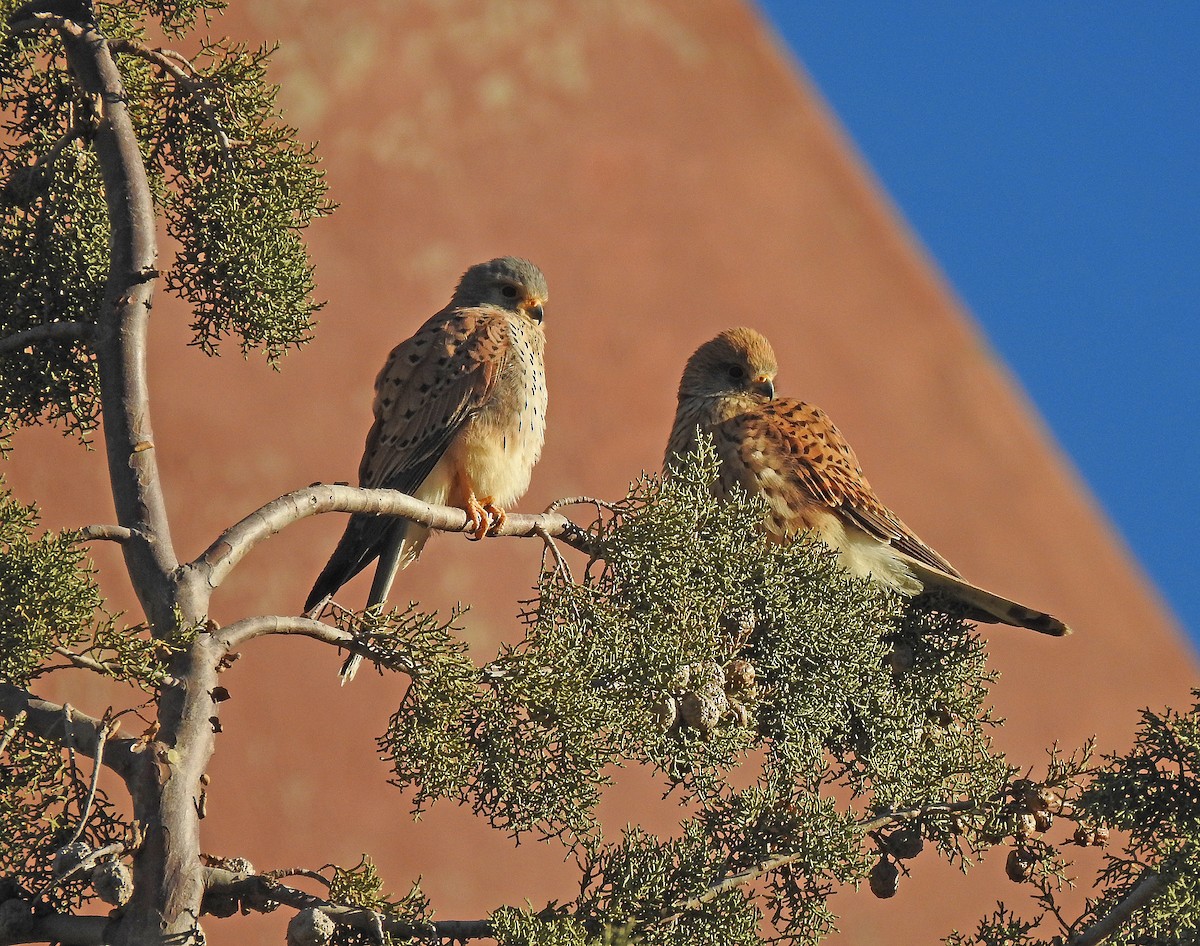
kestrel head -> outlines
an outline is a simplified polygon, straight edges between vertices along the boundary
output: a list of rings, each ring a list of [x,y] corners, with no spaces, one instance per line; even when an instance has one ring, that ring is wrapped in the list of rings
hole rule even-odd
[[[545,277],[536,265],[525,259],[514,257],[502,257],[472,266],[462,276],[451,300],[452,308],[464,308],[486,305],[522,314],[538,323],[543,321],[548,292]]]
[[[700,346],[687,362],[680,382],[679,397],[717,397],[737,395],[769,399],[774,397],[774,380],[778,369],[775,355],[768,340],[755,330],[743,326],[727,330]]]

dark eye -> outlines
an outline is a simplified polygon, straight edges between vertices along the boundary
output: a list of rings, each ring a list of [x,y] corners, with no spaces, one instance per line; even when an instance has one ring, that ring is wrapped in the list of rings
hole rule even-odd
[[[744,380],[746,376],[745,370],[739,365],[730,365],[728,369],[728,375],[731,380],[738,381]]]
[[[503,286],[501,291],[503,296],[507,298],[515,298],[518,294],[516,287],[509,285]]]

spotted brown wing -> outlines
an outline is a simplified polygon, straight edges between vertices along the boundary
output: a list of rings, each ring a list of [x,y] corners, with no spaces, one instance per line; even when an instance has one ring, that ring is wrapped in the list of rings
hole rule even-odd
[[[926,544],[878,499],[863,473],[855,453],[826,414],[817,407],[796,400],[780,398],[761,405],[726,422],[730,439],[738,444],[738,458],[749,476],[761,482],[761,475],[755,470],[772,469],[777,475],[771,479],[773,489],[781,490],[787,507],[799,510],[815,501],[835,511],[868,534],[888,543],[915,559],[956,576],[958,572],[944,558]],[[804,526],[798,522],[795,532]]]

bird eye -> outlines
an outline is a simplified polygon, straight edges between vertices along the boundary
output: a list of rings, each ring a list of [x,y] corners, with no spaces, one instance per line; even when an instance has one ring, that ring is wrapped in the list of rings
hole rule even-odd
[[[503,296],[507,298],[515,298],[518,294],[516,287],[509,285],[504,285],[501,290]]]
[[[746,375],[745,370],[739,365],[730,365],[728,369],[728,374],[731,379],[735,381],[741,381],[745,379]]]

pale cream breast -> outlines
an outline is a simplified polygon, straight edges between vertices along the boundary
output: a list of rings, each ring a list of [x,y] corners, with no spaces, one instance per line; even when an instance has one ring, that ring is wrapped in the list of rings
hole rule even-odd
[[[496,505],[504,507],[518,500],[529,487],[533,467],[540,456],[544,440],[548,399],[543,362],[544,335],[538,327],[522,322],[512,324],[510,353],[488,401],[457,437],[453,448],[464,474],[479,498],[490,497]]]

